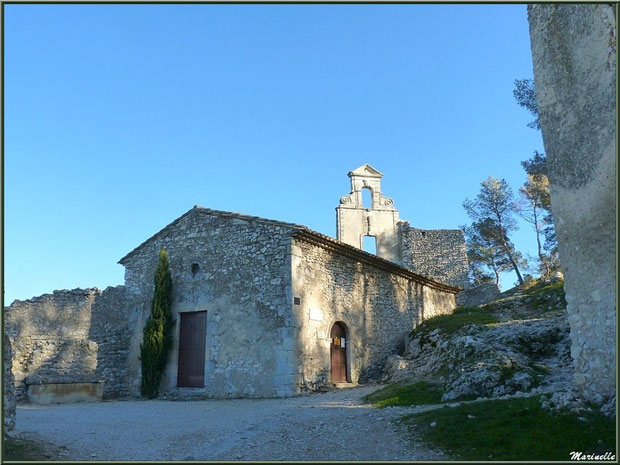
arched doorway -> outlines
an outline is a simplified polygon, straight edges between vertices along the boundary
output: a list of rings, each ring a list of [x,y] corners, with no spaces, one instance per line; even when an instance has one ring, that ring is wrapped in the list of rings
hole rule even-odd
[[[347,383],[347,368],[346,345],[347,344],[345,327],[343,323],[336,322],[331,329],[330,359],[331,367],[331,383]]]

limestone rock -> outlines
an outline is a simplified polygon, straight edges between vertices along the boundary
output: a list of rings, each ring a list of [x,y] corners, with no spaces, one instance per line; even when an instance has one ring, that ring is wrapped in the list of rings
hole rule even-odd
[[[560,262],[565,273],[564,285],[571,324],[571,335],[575,365],[575,380],[581,395],[593,402],[600,403],[615,394],[616,344],[616,191],[616,21],[615,4],[529,4],[528,11],[536,93],[547,162],[551,203],[557,236]]]
[[[5,333],[4,338],[4,349],[3,353],[4,359],[4,377],[3,381],[4,391],[4,427],[5,435],[10,431],[14,429],[16,418],[16,402],[17,402],[14,385],[14,378],[12,372],[12,348],[9,338]]]

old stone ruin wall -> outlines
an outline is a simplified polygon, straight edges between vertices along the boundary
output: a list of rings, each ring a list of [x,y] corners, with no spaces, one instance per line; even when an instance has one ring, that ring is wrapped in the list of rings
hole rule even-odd
[[[402,264],[415,272],[438,281],[463,288],[469,287],[468,266],[465,241],[461,230],[425,230],[412,227],[407,221],[399,222],[401,244]]]
[[[123,285],[101,291],[96,288],[57,291],[24,301],[17,300],[5,309],[5,331],[10,340],[13,349],[12,370],[17,398],[21,401],[27,399],[27,384],[74,383],[105,381],[103,393],[104,397],[124,396],[128,394],[126,371],[126,362],[129,340],[128,328],[124,314],[125,292]]]
[[[491,280],[492,281],[485,282],[477,286],[465,289],[458,294],[457,304],[460,306],[476,306],[494,301],[500,297],[501,292],[495,281]]]
[[[615,410],[616,372],[616,249],[615,244],[616,184],[616,49],[615,6],[606,4],[570,5],[528,5],[535,84],[550,183],[551,201],[559,247],[559,255],[565,279],[564,285],[572,343],[571,354],[575,362],[575,384],[584,398],[597,403],[608,401],[608,411]]]
[[[9,431],[13,430],[15,426],[16,416],[16,404],[17,400],[15,394],[14,379],[12,371],[12,348],[8,336],[4,333],[4,343],[3,352],[4,364],[3,393],[4,415],[4,430],[5,438]]]

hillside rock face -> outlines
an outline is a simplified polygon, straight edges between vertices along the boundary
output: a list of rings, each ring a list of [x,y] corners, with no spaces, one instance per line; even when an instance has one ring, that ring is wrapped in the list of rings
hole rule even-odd
[[[392,356],[386,367],[387,378],[393,380],[418,380],[422,378],[439,380],[445,386],[442,401],[466,400],[485,396],[493,398],[529,392],[540,393],[544,392],[571,391],[573,364],[570,354],[570,340],[569,327],[562,296],[552,295],[538,300],[536,309],[529,307],[532,298],[518,293],[488,306],[484,310],[497,319],[495,323],[466,325],[453,332],[437,328],[430,331],[418,331],[414,333],[404,357]]]
[[[548,171],[552,207],[559,248],[559,257],[564,274],[568,316],[571,330],[571,354],[575,362],[575,383],[582,397],[597,404],[613,401],[615,405],[616,377],[616,276],[615,272],[616,194],[616,6],[608,4],[535,4],[528,7],[535,85]]]

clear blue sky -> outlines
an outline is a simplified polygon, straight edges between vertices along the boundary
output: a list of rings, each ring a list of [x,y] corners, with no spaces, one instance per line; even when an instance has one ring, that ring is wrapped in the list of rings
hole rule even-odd
[[[347,172],[367,162],[384,173],[383,193],[393,199],[402,218],[419,228],[456,228],[469,222],[461,202],[478,194],[480,183],[490,175],[508,180],[515,193],[526,178],[519,162],[544,149],[540,133],[525,126],[533,118],[512,99],[513,79],[533,77],[525,5],[5,5],[5,138],[4,142],[5,304],[58,289],[122,284],[124,268],[116,262],[141,242],[195,205],[299,223],[335,237],[335,206],[350,187]],[[535,254],[535,234],[524,224],[514,238],[519,251]],[[504,276],[504,288],[513,286],[514,273]]]

